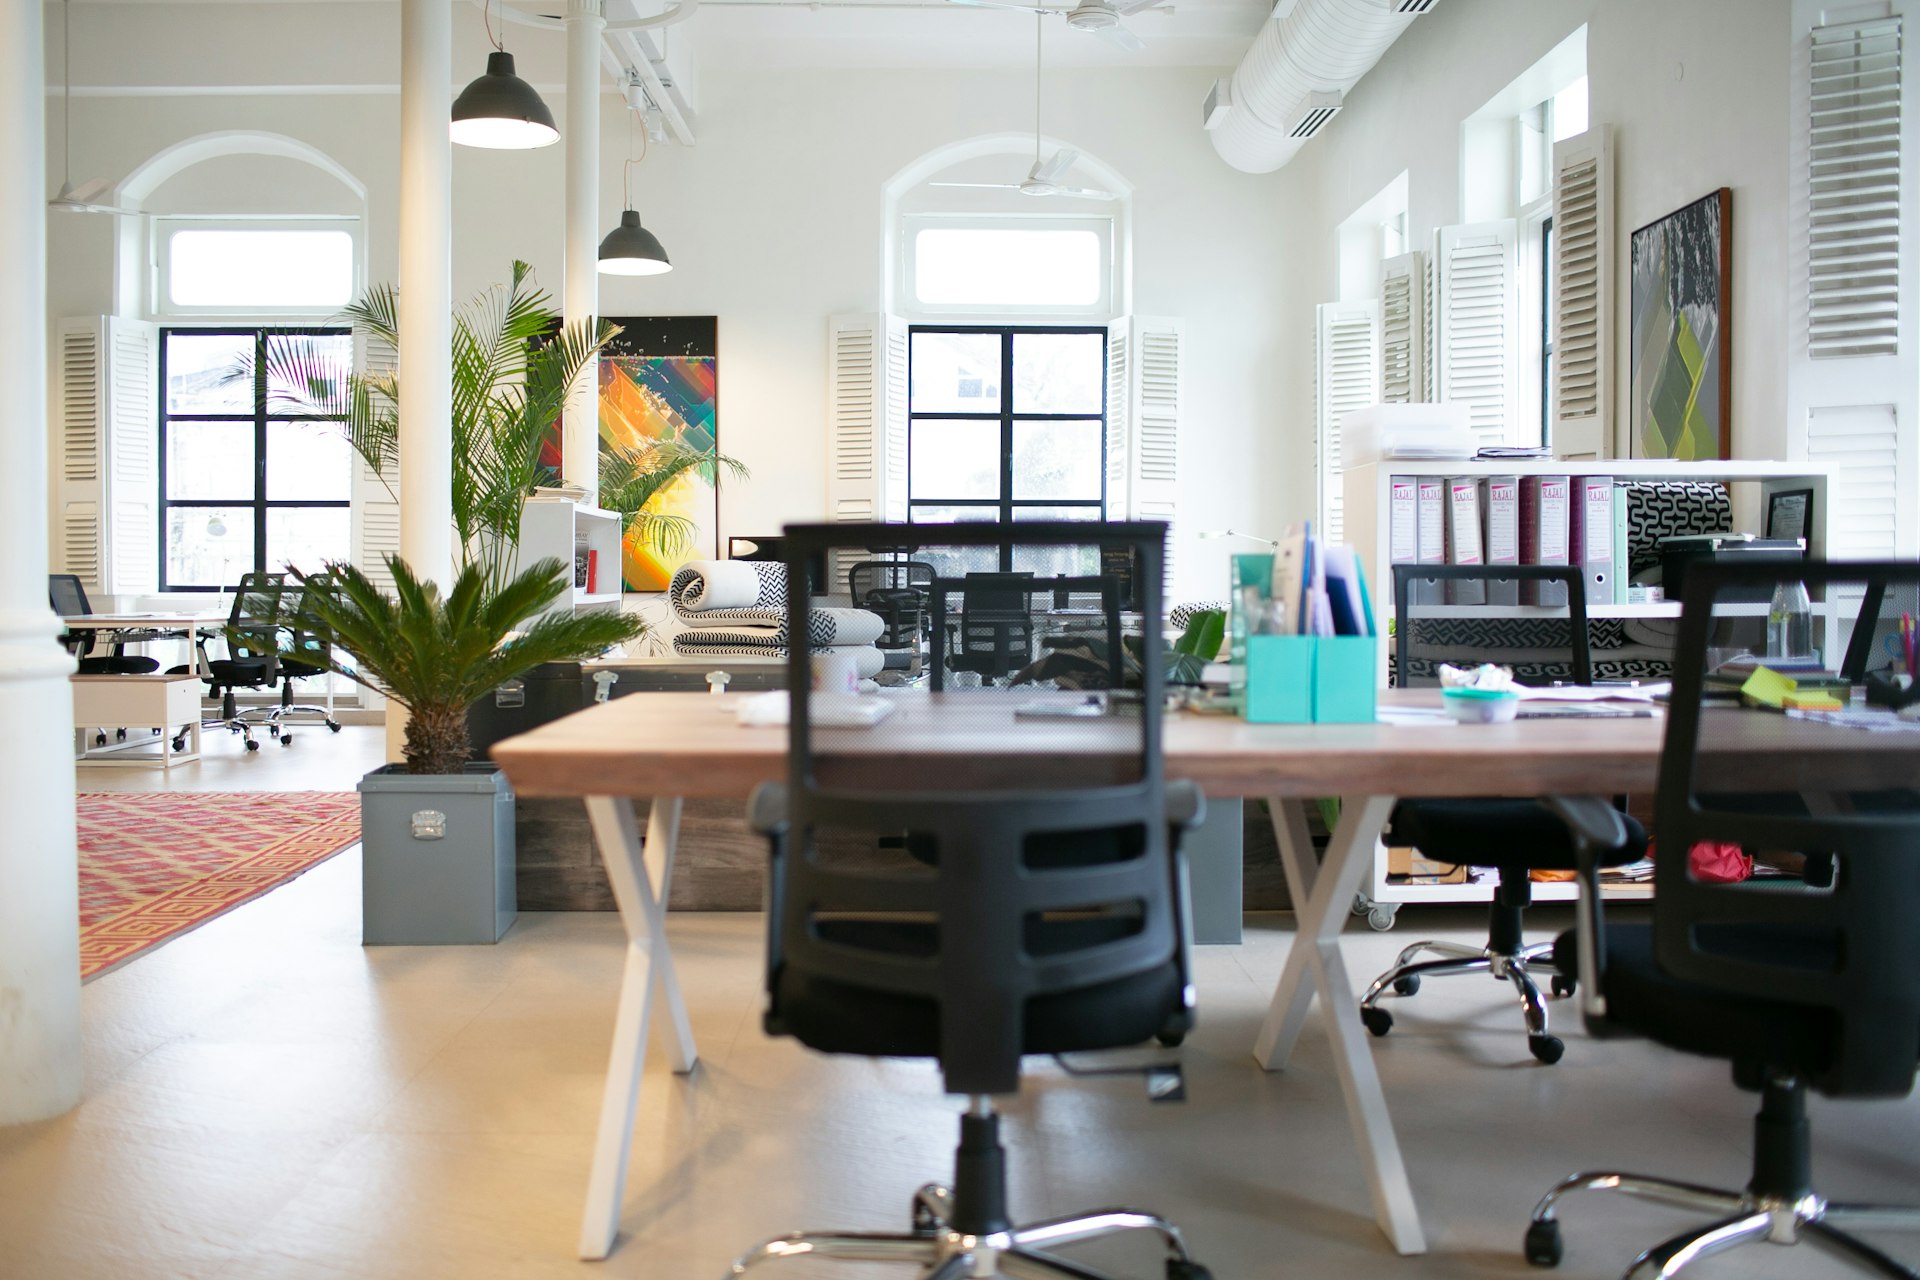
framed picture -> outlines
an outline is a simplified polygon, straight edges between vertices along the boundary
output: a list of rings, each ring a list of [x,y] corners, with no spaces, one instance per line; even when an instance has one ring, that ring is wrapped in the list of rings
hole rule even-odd
[[[1809,539],[1813,512],[1813,490],[1809,488],[1775,491],[1769,495],[1763,537],[1785,539],[1792,538]]]
[[[671,439],[705,452],[717,445],[717,317],[640,317],[608,316],[620,328],[599,361],[599,432],[603,450]],[[690,519],[697,531],[688,554],[669,558],[630,531],[623,547],[622,568],[626,592],[665,591],[676,568],[690,558],[718,558],[719,490],[696,477],[685,475],[661,491],[649,509]]]
[[[1631,242],[1631,425],[1634,456],[1681,459],[1723,459],[1730,456],[1732,190],[1722,188],[1632,233]]]

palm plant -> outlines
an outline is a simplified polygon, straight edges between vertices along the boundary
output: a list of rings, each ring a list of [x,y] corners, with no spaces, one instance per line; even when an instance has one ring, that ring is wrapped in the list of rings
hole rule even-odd
[[[486,289],[453,317],[452,370],[452,509],[459,554],[465,563],[481,565],[489,589],[500,590],[515,572],[524,498],[554,477],[540,455],[581,373],[620,330],[602,319],[560,328],[550,295],[535,286],[529,265],[515,260],[509,284]],[[282,334],[266,345],[266,375],[269,398],[282,411],[340,420],[352,448],[386,484],[397,460],[399,383],[393,371],[355,373],[308,338]],[[398,349],[398,296],[392,285],[379,285],[345,309],[344,316],[368,338]]]
[[[259,621],[233,629],[237,638],[259,649],[276,649],[288,633],[326,638],[329,647],[289,649],[284,656],[310,662],[321,652],[330,669],[384,694],[409,710],[403,750],[410,774],[460,773],[470,754],[466,715],[469,705],[507,681],[542,663],[573,660],[634,638],[645,628],[640,618],[616,611],[542,612],[572,588],[559,559],[546,558],[490,587],[484,566],[468,562],[446,595],[432,582],[420,582],[400,556],[388,557],[395,590],[390,597],[350,562],[329,562],[322,574],[290,570],[302,590],[249,600],[245,613]],[[352,666],[340,660],[342,652],[354,659]]]
[[[602,452],[599,470],[599,505],[622,516],[623,532],[638,530],[641,540],[672,559],[686,554],[692,547],[696,526],[686,517],[648,509],[658,495],[683,475],[693,475],[715,487],[723,470],[735,479],[745,479],[750,475],[744,464],[715,450],[697,450],[669,438],[637,447],[620,446]]]

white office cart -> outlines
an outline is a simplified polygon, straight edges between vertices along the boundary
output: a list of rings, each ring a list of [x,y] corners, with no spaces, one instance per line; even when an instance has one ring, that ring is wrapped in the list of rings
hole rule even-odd
[[[1827,555],[1832,514],[1830,467],[1814,462],[1528,459],[1421,461],[1388,459],[1349,468],[1343,474],[1344,531],[1366,571],[1377,617],[1384,621],[1393,611],[1390,527],[1390,484],[1392,477],[1530,475],[1607,476],[1619,481],[1709,481],[1725,483],[1732,499],[1735,528],[1760,533],[1771,493],[1812,489],[1812,514],[1808,534],[1810,556]],[[1485,902],[1489,891],[1487,883],[1413,884],[1389,882],[1385,845],[1377,848],[1371,877],[1356,898],[1353,909],[1377,929],[1390,929],[1402,903]],[[1435,605],[1414,606],[1416,617],[1564,617],[1565,607]],[[1678,618],[1679,601],[1587,605],[1590,618]],[[1839,616],[1828,601],[1819,601],[1813,606],[1829,652],[1837,641]],[[1535,883],[1533,899],[1540,902],[1571,900],[1578,894],[1574,883]],[[1391,639],[1380,647],[1379,683],[1385,687]],[[1766,604],[1722,606],[1726,611],[1765,614]],[[1625,896],[1644,895],[1644,889],[1611,890]]]

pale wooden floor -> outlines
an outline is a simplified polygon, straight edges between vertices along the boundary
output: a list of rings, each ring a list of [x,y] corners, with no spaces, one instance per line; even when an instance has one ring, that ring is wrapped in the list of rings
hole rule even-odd
[[[334,1280],[590,1276],[718,1280],[729,1256],[762,1236],[802,1227],[898,1228],[913,1186],[945,1172],[954,1110],[925,1066],[823,1059],[759,1031],[759,918],[683,914],[671,926],[704,1058],[692,1080],[649,1066],[622,1245],[609,1262],[583,1265],[572,1256],[617,982],[621,934],[612,916],[525,916],[498,947],[364,949],[358,944],[358,856],[351,853],[84,988],[88,1088],[82,1107],[57,1121],[0,1131],[0,1276],[12,1280],[183,1278]],[[1203,1023],[1183,1051],[1191,1102],[1152,1108],[1135,1080],[1067,1081],[1050,1062],[1035,1062],[1009,1130],[1017,1208],[1031,1218],[1118,1201],[1159,1209],[1179,1221],[1220,1277],[1523,1277],[1518,1242],[1531,1201],[1555,1178],[1577,1168],[1640,1167],[1723,1185],[1744,1180],[1749,1099],[1729,1087],[1725,1068],[1632,1043],[1589,1041],[1562,1018],[1569,1053],[1557,1068],[1536,1067],[1501,988],[1469,978],[1428,984],[1376,1052],[1433,1249],[1425,1258],[1397,1259],[1373,1228],[1323,1037],[1311,1030],[1290,1073],[1263,1076],[1247,1052],[1292,932],[1289,918],[1256,917],[1246,946],[1202,949],[1198,961]],[[1815,1106],[1816,1172],[1834,1198],[1920,1200],[1920,1114],[1906,1102]],[[378,730],[352,728],[246,757],[225,741],[174,784],[227,790],[343,788],[379,757]],[[1686,1215],[1596,1197],[1570,1209],[1566,1276],[1617,1276],[1635,1250],[1687,1225]],[[1407,913],[1393,934],[1349,934],[1354,972],[1373,973],[1413,936],[1469,936],[1471,913]],[[1849,1275],[1804,1248],[1739,1252],[1689,1272],[1704,1277]],[[1151,1253],[1117,1248],[1087,1256],[1133,1276],[1158,1277]],[[794,1280],[888,1270],[790,1263]],[[1899,1256],[1920,1261],[1920,1237],[1884,1241]]]

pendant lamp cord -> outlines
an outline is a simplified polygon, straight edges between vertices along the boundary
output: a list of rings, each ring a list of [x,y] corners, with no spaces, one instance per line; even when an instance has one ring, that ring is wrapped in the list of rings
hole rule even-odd
[[[646,143],[643,137],[639,156],[633,155],[635,132],[635,117],[640,113],[629,107],[629,154],[623,166],[623,177],[625,201],[624,208],[630,209],[634,208],[631,193],[631,174],[633,166],[645,157],[646,151]]]
[[[71,0],[63,0],[63,186],[71,186],[71,129],[70,12]]]
[[[502,37],[496,36],[491,26],[490,15],[491,0],[483,0],[483,21],[489,41],[497,51],[505,52]]]
[[[1041,91],[1042,69],[1042,42],[1044,23],[1044,11],[1036,11],[1036,66],[1035,89],[1035,165],[1039,164],[1041,156]]]

